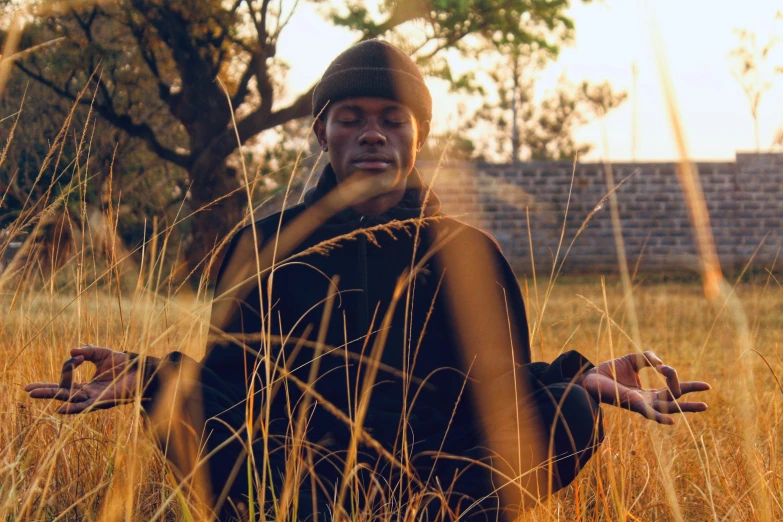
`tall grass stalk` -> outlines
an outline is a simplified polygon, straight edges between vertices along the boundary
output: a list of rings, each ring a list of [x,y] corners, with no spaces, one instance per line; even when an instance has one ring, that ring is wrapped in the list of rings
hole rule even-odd
[[[710,411],[698,417],[679,417],[677,427],[662,427],[629,413],[606,407],[606,441],[571,487],[519,514],[522,521],[683,520],[774,520],[783,518],[783,459],[779,425],[783,418],[781,342],[783,291],[772,267],[761,279],[750,274],[730,288],[715,265],[703,201],[683,143],[680,174],[699,240],[703,286],[632,276],[624,252],[616,189],[630,178],[616,183],[607,164],[607,192],[572,237],[567,237],[565,220],[557,253],[540,299],[535,265],[531,272],[535,306],[531,306],[531,334],[546,361],[567,347],[579,350],[595,361],[642,349],[654,349],[684,377],[711,380]],[[195,465],[186,477],[175,477],[141,421],[140,402],[75,417],[56,416],[52,404],[29,401],[21,389],[26,382],[56,378],[68,348],[88,343],[157,356],[176,350],[200,359],[208,340],[223,336],[222,300],[213,297],[204,277],[192,286],[166,272],[177,226],[191,217],[180,209],[169,223],[154,217],[142,244],[125,249],[119,241],[120,195],[115,193],[102,219],[106,232],[100,242],[91,226],[87,187],[93,182],[89,157],[89,128],[81,131],[78,160],[63,166],[59,158],[72,121],[69,117],[40,169],[54,168],[55,175],[43,201],[31,201],[8,229],[12,238],[42,225],[43,217],[74,203],[80,216],[67,222],[72,229],[72,255],[60,266],[47,267],[33,240],[0,278],[0,351],[4,360],[0,383],[0,517],[13,520],[206,520],[209,516],[199,497],[204,463],[216,454],[194,448]],[[304,436],[311,403],[329,410],[353,431],[332,513],[358,520],[412,520],[430,502],[449,495],[448,483],[424,491],[411,470],[411,448],[403,421],[400,427],[400,451],[392,453],[381,448],[364,426],[367,404],[380,364],[390,312],[382,310],[373,318],[375,341],[366,351],[353,348],[365,340],[347,340],[344,346],[325,346],[323,330],[315,339],[283,339],[294,351],[310,350],[316,358],[338,356],[361,364],[365,379],[348,412],[339,411],[315,392],[311,382],[297,380],[283,362],[273,359],[270,346],[282,340],[273,337],[270,323],[253,339],[235,339],[247,345],[260,340],[256,371],[277,384],[266,397],[287,393],[287,385],[303,391],[307,400],[290,408],[294,444],[287,456],[283,488],[274,490],[267,444],[260,455],[247,454],[250,494],[266,512],[250,512],[254,519],[292,520],[297,516],[299,479],[318,480],[310,475],[320,449]],[[337,209],[337,200],[367,187],[346,186],[345,193],[312,210],[269,244],[255,233],[255,263],[234,273],[229,285],[234,293],[260,287],[260,279],[286,263],[301,263],[303,255],[291,256],[294,245]],[[577,278],[562,275],[568,254],[593,215],[609,200],[620,264],[620,278]],[[513,387],[515,447],[496,450],[509,461],[502,468],[508,483],[529,489],[523,459],[523,424],[524,391]],[[399,277],[395,301],[409,315],[414,306],[432,306],[415,300],[415,278],[429,254]],[[371,447],[396,473],[376,467],[372,486],[360,488],[358,450]],[[439,222],[424,217],[362,231],[370,240],[376,233],[416,233]],[[269,427],[269,407],[258,420],[248,406],[245,426],[233,435],[248,444]],[[257,176],[252,178],[242,166],[249,216],[255,211]],[[414,367],[420,342],[408,333],[403,373]],[[343,237],[312,248],[327,254]],[[506,420],[488,413],[481,419],[487,427]],[[72,173],[70,184],[57,192],[59,178]],[[166,438],[169,449],[180,441],[173,430]],[[332,292],[322,298],[329,307],[339,296]],[[186,396],[191,390],[174,388],[171,395]],[[676,110],[670,109],[675,128],[679,128]],[[86,369],[77,370],[80,380],[89,377]],[[214,257],[203,260],[201,268],[216,262]],[[438,247],[447,247],[450,237],[444,237]],[[0,243],[0,256],[11,240]],[[497,334],[508,336],[508,325]],[[443,508],[442,519],[453,517]]]

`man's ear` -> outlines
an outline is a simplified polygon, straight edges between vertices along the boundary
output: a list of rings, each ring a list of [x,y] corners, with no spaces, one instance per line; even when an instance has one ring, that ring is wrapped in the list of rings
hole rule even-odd
[[[430,131],[430,120],[422,120],[417,122],[418,127],[417,138],[417,149],[420,150],[423,146]]]
[[[317,118],[314,123],[313,129],[319,143],[319,144],[323,150],[326,150],[327,145],[326,134],[326,127],[325,123],[321,118]]]

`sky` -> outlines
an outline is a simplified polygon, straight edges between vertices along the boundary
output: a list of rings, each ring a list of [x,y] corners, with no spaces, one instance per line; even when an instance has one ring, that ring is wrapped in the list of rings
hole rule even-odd
[[[729,54],[739,43],[735,29],[746,29],[757,34],[757,41],[764,45],[773,34],[783,39],[783,20],[775,20],[776,13],[783,10],[783,3],[779,0],[605,0],[588,3],[574,2],[568,13],[575,23],[575,42],[561,50],[560,56],[543,71],[537,83],[537,95],[541,96],[553,88],[562,74],[572,83],[609,81],[615,89],[628,91],[629,99],[602,121],[594,121],[578,129],[575,134],[577,141],[594,144],[594,149],[585,160],[612,160],[663,161],[677,158],[678,154],[667,112],[651,34],[657,30],[661,37],[661,49],[671,80],[685,133],[689,156],[699,160],[732,160],[737,151],[755,150],[754,127],[746,95],[733,75]],[[282,33],[278,45],[278,55],[289,63],[288,90],[291,96],[306,90],[318,79],[330,61],[355,41],[356,35],[331,26],[311,3],[301,1],[290,23]],[[761,150],[768,149],[777,131],[783,127],[783,74],[769,75],[774,85],[762,97],[759,112]],[[455,118],[457,100],[437,81],[428,82],[434,98],[433,125],[444,131]],[[783,66],[783,43],[782,39],[770,57],[769,70]],[[608,146],[603,146],[602,131],[605,124]],[[637,70],[635,91],[633,77],[633,63]],[[636,126],[636,147],[631,137]]]

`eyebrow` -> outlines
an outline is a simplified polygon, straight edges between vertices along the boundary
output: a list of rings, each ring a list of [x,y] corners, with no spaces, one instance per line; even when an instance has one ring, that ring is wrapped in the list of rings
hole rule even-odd
[[[363,108],[357,105],[345,105],[337,108],[338,111],[344,110],[349,111],[355,111],[361,113],[365,112]],[[387,105],[380,111],[384,113],[392,111],[400,111],[406,113],[404,107],[400,105]]]

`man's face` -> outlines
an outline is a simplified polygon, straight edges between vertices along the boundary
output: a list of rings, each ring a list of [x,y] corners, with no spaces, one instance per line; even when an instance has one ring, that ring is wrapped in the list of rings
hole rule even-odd
[[[331,164],[340,183],[354,174],[376,176],[380,185],[386,187],[380,195],[353,205],[356,210],[365,215],[374,215],[382,213],[399,203],[404,194],[407,177],[413,168],[417,151],[420,147],[418,125],[410,109],[395,101],[382,98],[363,97],[342,100],[328,107],[325,121],[317,120],[314,128],[320,144],[328,149]]]

